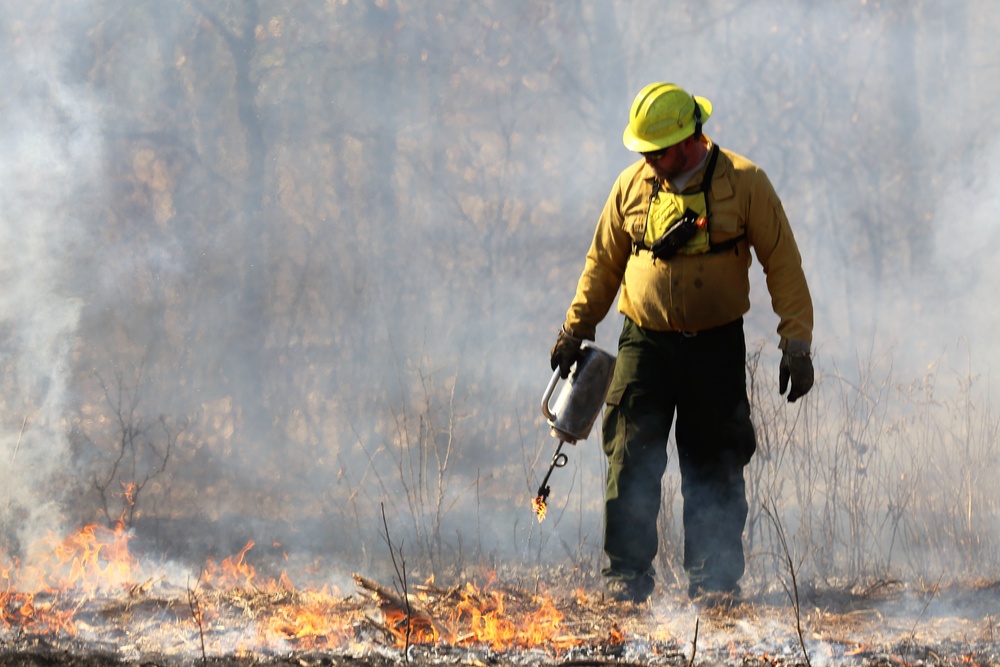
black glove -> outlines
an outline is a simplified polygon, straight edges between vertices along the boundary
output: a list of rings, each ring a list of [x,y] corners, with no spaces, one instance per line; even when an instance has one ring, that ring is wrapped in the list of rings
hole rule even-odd
[[[784,395],[791,379],[791,387],[787,397],[788,402],[794,402],[810,390],[814,382],[814,370],[809,351],[808,344],[804,344],[798,341],[788,341],[779,366],[779,393]]]
[[[559,333],[556,342],[551,351],[551,367],[553,371],[558,367],[560,370],[560,376],[564,379],[568,377],[570,372],[571,366],[576,362],[580,355],[580,349],[583,339],[572,335],[563,326]]]

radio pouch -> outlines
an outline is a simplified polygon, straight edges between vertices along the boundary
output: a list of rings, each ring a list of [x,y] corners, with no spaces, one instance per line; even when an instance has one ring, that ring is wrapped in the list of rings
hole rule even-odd
[[[651,245],[650,250],[655,258],[664,260],[669,258],[689,244],[699,233],[707,234],[707,219],[688,207],[680,218],[673,224]]]

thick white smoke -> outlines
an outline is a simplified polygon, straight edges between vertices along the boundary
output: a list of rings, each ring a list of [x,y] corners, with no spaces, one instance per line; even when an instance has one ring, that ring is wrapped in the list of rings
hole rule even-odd
[[[82,300],[73,294],[68,267],[84,246],[80,213],[89,206],[98,185],[102,154],[93,101],[84,90],[63,83],[58,53],[45,49],[44,39],[35,39],[30,46],[14,47],[0,75],[6,98],[0,109],[0,227],[0,357],[3,375],[0,393],[0,460],[6,472],[0,483],[0,519],[3,531],[25,546],[48,530],[59,531],[63,518],[58,500],[69,457],[66,422],[71,360]]]

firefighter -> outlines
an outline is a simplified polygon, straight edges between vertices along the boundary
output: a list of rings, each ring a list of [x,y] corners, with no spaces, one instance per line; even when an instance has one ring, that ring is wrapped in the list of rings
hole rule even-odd
[[[781,203],[764,171],[746,158],[719,147],[702,131],[712,112],[712,103],[671,83],[657,82],[644,87],[634,99],[623,137],[624,146],[642,157],[618,175],[601,214],[575,295],[551,353],[551,365],[567,378],[583,340],[594,340],[597,324],[606,316],[620,287],[618,309],[624,316],[614,377],[607,396],[603,427],[603,448],[609,463],[606,488],[604,549],[609,563],[603,571],[608,592],[616,599],[643,603],[655,589],[653,562],[658,546],[657,523],[669,431],[676,413],[675,435],[683,501],[684,566],[692,599],[738,598],[745,564],[742,537],[748,510],[743,473],[757,446],[746,388],[746,348],[742,317],[749,310],[751,247],[763,268],[773,310],[779,318],[779,392],[792,403],[811,390],[814,374],[811,358],[813,307],[796,242]]]

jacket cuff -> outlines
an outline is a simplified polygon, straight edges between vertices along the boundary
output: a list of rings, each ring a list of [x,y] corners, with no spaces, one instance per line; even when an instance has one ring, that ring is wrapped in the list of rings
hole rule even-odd
[[[562,327],[563,332],[575,338],[586,340],[595,341],[596,327],[590,327],[590,328],[579,326],[575,328],[571,327],[568,323],[564,323]]]
[[[808,357],[811,354],[810,349],[810,344],[808,341],[798,340],[784,340],[782,345],[778,346],[783,349],[784,353],[790,356]]]

